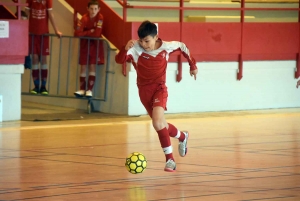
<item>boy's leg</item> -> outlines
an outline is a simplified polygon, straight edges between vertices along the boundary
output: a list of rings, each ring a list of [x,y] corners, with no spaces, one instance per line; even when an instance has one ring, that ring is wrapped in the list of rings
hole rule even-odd
[[[48,95],[48,91],[46,89],[47,80],[48,76],[48,72],[47,57],[45,56],[41,56],[41,87],[40,91],[42,95]]]
[[[40,53],[41,73],[41,87],[40,91],[42,95],[48,95],[48,91],[46,89],[47,80],[48,76],[48,72],[47,57],[49,54],[49,36],[41,36],[40,39]]]
[[[168,129],[170,137],[176,138],[180,140],[178,141],[182,141],[181,142],[185,140],[185,135],[182,131],[178,130],[175,126],[170,123],[168,123]]]
[[[80,83],[80,90],[75,92],[74,95],[80,97],[84,96],[85,95],[86,83],[86,65],[81,65],[80,70],[79,85]]]
[[[164,116],[164,108],[159,106],[157,106],[153,108],[152,115],[152,120],[153,126],[155,129],[157,131],[160,143],[165,155],[167,164],[164,170],[167,171],[171,172],[175,171],[176,167],[175,161],[173,155],[173,151],[170,139],[169,133],[166,127],[166,122]]]
[[[170,137],[173,137],[179,139],[179,143],[178,147],[179,155],[183,157],[186,155],[187,151],[187,141],[189,137],[189,133],[187,131],[183,131],[183,132],[179,130],[173,125],[169,123],[168,124],[168,129]]]
[[[152,120],[152,123],[154,128],[158,134],[161,146],[163,149],[167,162],[164,170],[171,172],[175,171],[176,167],[175,161],[173,156],[171,143],[168,128],[167,130],[168,125],[164,117],[164,112],[166,109],[166,105],[168,93],[166,87],[159,84],[155,84],[153,85],[143,86],[139,86],[139,93],[140,99]]]
[[[96,69],[96,65],[95,64],[91,64],[89,67],[89,71],[88,84],[88,89],[86,93],[87,98],[88,97],[92,97],[92,90],[94,86],[95,82],[95,78],[96,72],[95,74]]]
[[[32,72],[31,70],[32,76],[32,77],[34,84],[35,88],[30,91],[32,94],[36,94],[40,92],[40,80],[39,63],[39,58],[37,54],[33,54],[32,59],[32,64],[33,62],[32,68]]]

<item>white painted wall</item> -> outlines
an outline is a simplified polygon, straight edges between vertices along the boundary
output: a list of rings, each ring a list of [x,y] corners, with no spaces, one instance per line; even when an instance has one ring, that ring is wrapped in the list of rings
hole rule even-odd
[[[0,65],[0,95],[2,95],[2,121],[7,121],[20,120],[21,118],[21,75],[24,71],[24,66],[22,65]],[[0,110],[0,114],[1,116],[1,112]]]
[[[167,107],[168,109],[167,113],[201,112],[214,111],[248,110],[255,109],[289,108],[300,107],[300,90],[296,90],[296,81],[294,77],[296,61],[256,61],[254,62],[244,62],[244,75],[241,81],[236,81],[236,75],[238,67],[238,63],[234,62],[206,62],[198,63],[199,72],[196,81],[191,78],[189,74],[189,68],[187,62],[183,66],[183,79],[179,83],[175,81],[177,64],[169,62],[167,74],[167,83],[169,94]],[[133,67],[131,67],[129,78],[129,115],[136,115],[147,114],[139,100],[138,95],[138,91],[135,83],[136,73]]]
[[[3,120],[3,97],[4,96],[0,95],[0,122],[4,121]]]

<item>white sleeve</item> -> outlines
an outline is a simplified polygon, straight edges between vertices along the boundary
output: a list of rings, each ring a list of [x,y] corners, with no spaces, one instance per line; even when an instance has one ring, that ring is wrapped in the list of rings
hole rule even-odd
[[[132,48],[131,48],[127,51],[127,55],[131,55],[134,61],[134,62],[138,62],[137,61],[139,57],[142,53],[142,51],[137,41]]]
[[[167,52],[170,53],[178,49],[180,49],[180,50],[188,55],[190,55],[189,49],[188,49],[184,43],[177,41],[173,41],[169,42],[165,42],[167,47]]]

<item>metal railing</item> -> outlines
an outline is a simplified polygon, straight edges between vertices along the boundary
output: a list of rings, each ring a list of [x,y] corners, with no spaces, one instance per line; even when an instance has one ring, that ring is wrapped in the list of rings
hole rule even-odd
[[[108,81],[108,74],[110,73],[114,74],[114,72],[110,70],[110,52],[112,49],[108,41],[102,38],[81,37],[67,36],[63,36],[60,38],[53,34],[44,34],[42,38],[41,46],[43,47],[43,40],[45,36],[49,36],[49,47],[50,53],[47,57],[48,73],[47,83],[46,87],[49,93],[47,96],[61,98],[79,98],[73,95],[75,91],[79,90],[79,72],[80,66],[79,62],[80,50],[80,40],[88,40],[87,66],[86,71],[87,79],[89,74],[88,69],[89,62],[90,44],[93,40],[97,42],[96,59],[99,52],[100,43],[103,43],[104,59],[104,64],[100,65],[96,64],[96,77],[95,84],[93,88],[93,98],[87,98],[88,104],[87,109],[89,114],[93,109],[93,101],[107,101]],[[30,70],[26,70],[22,78],[22,95],[31,95],[36,96],[36,94],[31,94],[30,91],[34,88],[32,76],[32,67]],[[41,63],[41,56],[40,58],[39,66]],[[34,35],[28,36],[34,38]],[[28,44],[33,47],[34,44]]]

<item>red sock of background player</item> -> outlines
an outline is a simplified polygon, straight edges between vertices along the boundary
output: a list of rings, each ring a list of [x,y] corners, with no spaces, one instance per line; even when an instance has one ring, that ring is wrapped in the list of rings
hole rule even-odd
[[[165,128],[162,129],[158,131],[157,131],[161,146],[163,149],[166,159],[167,162],[169,159],[173,159],[171,160],[175,161],[173,157],[172,150],[173,152],[168,130]]]
[[[179,141],[183,142],[185,139],[185,134],[177,129],[175,126],[169,123],[168,122],[169,128],[168,127],[169,136],[171,137],[179,139]]]
[[[32,77],[34,82],[35,88],[39,89],[40,87],[40,73],[38,67],[38,65],[34,65],[32,66],[38,69],[32,69]]]
[[[85,90],[86,88],[86,77],[84,76],[80,76],[79,80],[80,78],[80,90]]]
[[[91,92],[93,88],[95,83],[95,76],[93,75],[89,75],[88,80],[88,90],[91,90]]]

